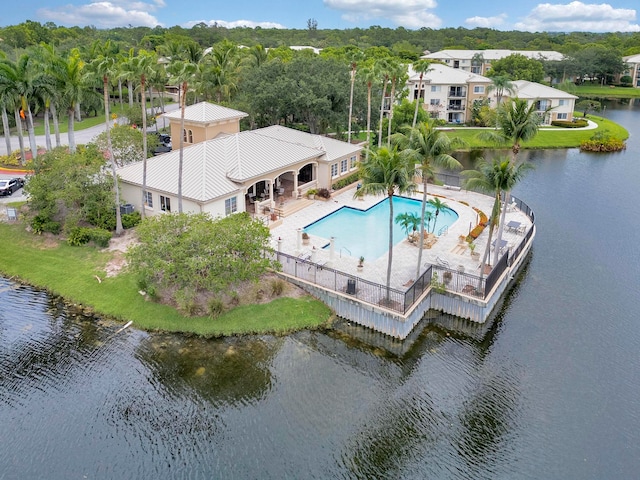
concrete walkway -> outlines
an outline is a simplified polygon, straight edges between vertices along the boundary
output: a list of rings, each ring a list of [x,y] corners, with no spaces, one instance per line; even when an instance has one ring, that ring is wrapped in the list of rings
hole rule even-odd
[[[358,259],[336,251],[332,260],[328,248],[322,248],[330,242],[328,238],[312,237],[309,244],[298,247],[298,230],[344,206],[349,206],[364,210],[383,200],[383,196],[368,196],[361,200],[353,199],[354,188],[341,193],[327,201],[315,200],[306,208],[282,219],[282,223],[272,230],[272,246],[276,250],[280,238],[281,251],[291,255],[306,257],[317,263],[381,284],[386,283],[387,265],[387,253],[376,259],[366,259],[362,272],[357,270]],[[429,198],[434,194],[457,212],[460,217],[437,240],[433,247],[423,249],[421,273],[427,268],[427,264],[440,265],[446,263],[449,268],[479,276],[480,259],[472,258],[467,244],[461,244],[458,237],[468,235],[470,229],[478,224],[478,215],[472,207],[478,208],[489,216],[493,203],[493,197],[463,190],[457,191],[438,186],[428,185]],[[418,246],[409,243],[404,236],[402,239],[394,238],[394,242],[402,240],[394,246],[391,286],[404,291],[416,277]],[[520,222],[521,227],[520,231],[504,231],[503,238],[506,242],[506,248],[517,246],[532,225],[528,217],[517,209],[508,209],[506,221]],[[475,252],[480,254],[481,260],[486,247],[488,235],[488,227],[475,242],[476,246]],[[422,193],[415,193],[414,198],[421,199]]]

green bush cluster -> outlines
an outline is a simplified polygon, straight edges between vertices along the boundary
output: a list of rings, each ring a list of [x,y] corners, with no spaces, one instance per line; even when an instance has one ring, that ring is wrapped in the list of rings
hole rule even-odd
[[[47,215],[37,215],[32,218],[30,226],[35,234],[41,234],[46,232],[54,234],[60,233],[61,229],[61,223],[56,221],[51,220]]]
[[[589,140],[584,141],[580,144],[580,148],[582,151],[601,152],[607,152],[620,151],[625,149],[626,145],[624,141],[616,137],[612,136],[608,129],[594,133]]]
[[[100,247],[107,247],[112,236],[111,232],[101,228],[81,227],[74,227],[70,229],[67,238],[68,244],[72,246],[80,246],[88,243],[92,241]]]
[[[344,178],[339,180],[332,184],[332,189],[334,190],[338,190],[347,186],[357,181],[360,175],[356,172]]]
[[[588,126],[588,121],[583,119],[576,119],[572,121],[560,120],[553,120],[550,125],[565,128],[583,128]]]

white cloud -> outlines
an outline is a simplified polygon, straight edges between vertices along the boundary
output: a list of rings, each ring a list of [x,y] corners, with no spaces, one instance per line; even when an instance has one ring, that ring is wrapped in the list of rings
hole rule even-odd
[[[423,27],[438,28],[442,22],[440,18],[427,10],[436,8],[437,4],[436,0],[323,0],[324,6],[343,12],[342,19],[355,23],[362,21],[369,21],[377,19],[389,20],[396,25],[411,28],[419,28]]]
[[[500,15],[489,17],[484,17],[476,16],[465,19],[465,24],[472,28],[478,27],[485,28],[495,28],[504,24],[507,18],[507,14],[500,14]]]
[[[586,4],[579,1],[574,1],[568,4],[540,4],[522,21],[514,25],[515,29],[527,31],[560,31],[565,32],[578,31],[601,32],[635,32],[640,31],[640,25],[633,23],[636,19],[636,11],[632,9],[615,8],[608,4]]]
[[[217,25],[221,27],[228,28],[245,27],[254,28],[258,27],[265,28],[286,29],[286,27],[281,24],[273,22],[259,22],[247,20],[226,21],[222,20],[199,20],[197,21],[189,21],[182,25],[185,28],[190,28],[198,24],[203,23],[209,26]]]
[[[98,2],[81,5],[67,5],[56,9],[42,8],[37,11],[40,18],[66,25],[91,25],[101,28],[112,28],[127,25],[154,27],[161,24],[154,16],[149,14],[148,11],[155,11],[158,6],[164,6],[164,0],[156,0],[153,4],[138,2],[130,2],[122,6],[115,2]]]

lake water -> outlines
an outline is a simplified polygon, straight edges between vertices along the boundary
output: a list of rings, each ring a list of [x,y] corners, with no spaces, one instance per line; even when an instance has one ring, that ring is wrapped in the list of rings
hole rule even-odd
[[[270,336],[206,340],[128,330],[115,335],[119,326],[74,314],[53,297],[0,279],[0,479],[116,478],[120,479],[209,478],[570,479],[637,478],[640,467],[640,375],[636,374],[640,357],[639,304],[640,172],[639,105],[610,104],[605,113],[631,130],[626,152],[605,155],[581,154],[577,150],[532,152],[528,155],[536,167],[513,192],[535,210],[538,232],[529,264],[490,327],[478,328],[445,317],[423,330],[408,350],[397,356],[338,332],[303,332],[279,338]]]

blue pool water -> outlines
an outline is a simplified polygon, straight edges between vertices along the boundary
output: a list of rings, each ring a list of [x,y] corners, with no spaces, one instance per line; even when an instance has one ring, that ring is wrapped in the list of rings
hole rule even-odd
[[[362,256],[367,260],[374,260],[385,254],[388,249],[389,200],[387,198],[366,210],[362,210],[350,207],[343,207],[329,215],[305,227],[304,231],[309,234],[327,239],[327,244],[331,236],[335,237],[335,254],[343,256],[347,255],[357,258]],[[406,234],[403,228],[395,222],[395,218],[399,213],[410,212],[420,216],[421,210],[421,201],[407,198],[394,196],[393,204],[394,210],[393,239],[395,245],[406,239]],[[434,231],[436,235],[442,227],[449,226],[458,219],[458,214],[453,210],[444,210],[439,213]],[[434,211],[433,207],[427,204],[427,210]],[[431,221],[430,231],[434,227]]]

